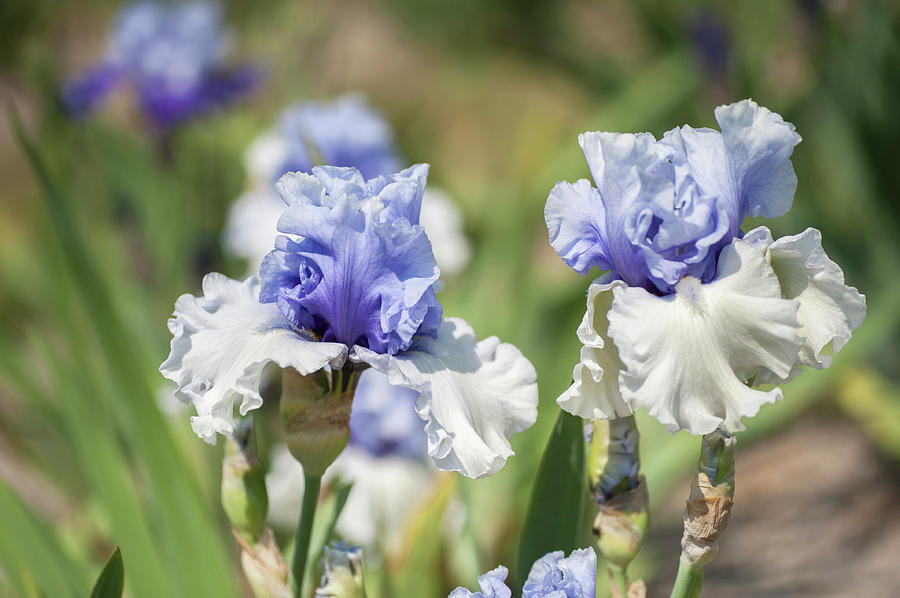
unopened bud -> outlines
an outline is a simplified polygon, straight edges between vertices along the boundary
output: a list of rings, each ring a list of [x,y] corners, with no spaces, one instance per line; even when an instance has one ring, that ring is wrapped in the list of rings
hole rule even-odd
[[[321,584],[315,593],[315,598],[365,598],[363,567],[363,556],[361,548],[349,545],[343,542],[338,542],[324,549],[323,566],[323,574]]]
[[[255,598],[292,598],[289,586],[289,568],[278,547],[271,529],[266,529],[261,535],[257,543],[250,545],[235,532],[235,536],[242,548],[241,561],[242,567]]]
[[[634,488],[614,496],[603,503],[598,504],[598,514],[594,524],[594,532],[598,535],[597,544],[598,550],[611,566],[624,570],[636,556],[646,539],[649,528],[649,499],[646,482],[643,476],[639,476],[638,483]]]
[[[608,420],[594,419],[591,425],[591,444],[588,469],[591,494],[599,511],[594,523],[594,532],[598,535],[597,548],[612,569],[624,570],[637,554],[646,538],[649,527],[649,502],[646,484],[643,477],[639,475],[639,435],[634,416]]]
[[[233,435],[226,438],[221,491],[221,497],[224,510],[233,528],[251,543],[256,541],[265,523],[268,507],[268,498],[265,483],[265,472],[257,456],[253,431],[252,419],[248,418],[238,425]]]
[[[734,436],[720,432],[714,432],[703,437],[697,477],[692,484],[690,496],[685,508],[681,560],[690,570],[701,568],[712,560],[718,553],[717,540],[727,527],[733,503],[734,487],[734,455],[736,440]]]
[[[281,416],[286,438],[286,443],[291,453],[302,465],[307,475],[321,476],[348,444],[350,435],[349,422],[352,402],[358,377],[355,372],[335,371],[333,377],[322,371],[304,377],[292,368],[285,368],[282,379]],[[343,383],[336,380],[337,375],[348,382]]]

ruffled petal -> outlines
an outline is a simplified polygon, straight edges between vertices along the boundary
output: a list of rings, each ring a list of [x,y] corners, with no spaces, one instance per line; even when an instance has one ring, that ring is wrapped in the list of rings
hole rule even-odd
[[[631,406],[624,400],[619,389],[619,372],[623,367],[615,345],[609,338],[607,314],[613,301],[613,288],[626,286],[624,282],[619,280],[612,281],[608,275],[593,282],[588,291],[586,313],[577,331],[578,338],[582,342],[581,359],[573,371],[573,383],[556,401],[563,410],[589,420],[622,417],[633,414]]]
[[[536,421],[538,393],[534,368],[515,346],[502,342],[494,336],[478,342],[473,331],[462,319],[450,318],[443,321],[435,338],[417,336],[409,350],[393,356],[381,354],[356,345],[351,351],[350,360],[364,362],[387,375],[391,384],[411,388],[421,393],[415,408],[425,422],[429,454],[441,469],[460,472],[468,477],[479,478],[495,474],[513,453],[509,441],[510,436],[529,427]]]
[[[338,367],[345,361],[347,347],[337,343],[313,342],[303,338],[275,306],[258,303],[259,283],[252,277],[243,282],[235,281],[217,273],[212,273],[203,278],[203,297],[184,294],[176,301],[174,316],[168,323],[172,336],[170,355],[160,367],[160,372],[178,385],[177,396],[183,401],[192,403],[198,414],[190,420],[195,433],[209,443],[215,444],[216,433],[231,434],[233,427],[233,405],[238,400],[241,415],[261,406],[262,400],[259,391],[259,381],[264,366],[271,361],[283,368],[292,367],[303,375],[318,371],[328,363]]]
[[[565,557],[563,551],[550,552],[534,563],[522,589],[522,598],[594,598],[596,582],[596,554],[592,548],[573,550],[569,557]]]
[[[604,251],[608,251],[608,256],[612,261],[612,270],[632,286],[644,286],[650,284],[646,265],[640,248],[634,245],[625,233],[626,227],[652,198],[645,197],[642,175],[659,163],[660,157],[655,138],[650,133],[630,134],[599,132],[585,132],[578,138],[599,193],[606,228],[602,234],[606,240]],[[658,191],[658,180],[648,181],[654,193]]]
[[[549,233],[550,243],[566,264],[580,274],[585,274],[595,266],[603,270],[610,270],[613,266],[606,240],[605,210],[600,195],[587,180],[581,179],[574,184],[563,182],[557,183],[551,191],[545,206],[545,220]]]
[[[801,140],[793,124],[787,122],[779,115],[749,99],[718,107],[715,111],[716,119],[721,128],[724,147],[728,155],[738,196],[742,207],[742,216],[780,217],[790,209],[797,184],[797,178],[790,160],[793,149]]]
[[[609,336],[614,340],[626,370],[619,375],[623,397],[634,406],[643,406],[671,431],[683,429],[695,434],[705,434],[720,428],[731,433],[743,429],[741,417],[754,415],[761,405],[781,398],[780,388],[765,392],[749,388],[745,382],[762,367],[780,376],[787,376],[794,364],[803,342],[797,317],[799,302],[782,298],[779,281],[761,250],[741,240],[736,240],[720,253],[717,278],[706,285],[691,277],[683,278],[672,295],[657,297],[640,288],[615,288],[609,319]]]
[[[439,275],[428,238],[418,222],[428,165],[416,165],[388,178],[381,177],[367,181],[353,168],[315,167],[312,174],[290,173],[280,178],[277,188],[289,205],[278,221],[278,230],[289,235],[277,238],[276,249],[264,259],[260,270],[262,281],[261,302],[276,303],[283,314],[298,326],[312,330],[325,340],[366,346],[379,352],[392,354],[407,348],[415,334],[433,334],[440,320],[441,310],[434,287]]]
[[[478,577],[478,581],[481,591],[474,593],[464,588],[459,587],[452,591],[448,598],[511,598],[512,594],[511,590],[506,586],[505,581],[508,574],[508,569],[502,565]]]
[[[773,241],[770,231],[764,226],[748,232],[744,240],[766,250],[769,262],[779,280],[784,298],[797,300],[800,305],[797,316],[802,328],[801,333],[805,340],[796,365],[822,369],[831,366],[832,355],[822,353],[829,345],[833,353],[840,351],[849,340],[853,331],[860,326],[866,314],[866,298],[853,287],[846,285],[840,267],[827,256],[822,246],[820,230],[809,228],[802,233]],[[769,371],[761,371],[757,379],[759,383],[785,381]],[[787,378],[792,378],[802,371],[796,366]]]

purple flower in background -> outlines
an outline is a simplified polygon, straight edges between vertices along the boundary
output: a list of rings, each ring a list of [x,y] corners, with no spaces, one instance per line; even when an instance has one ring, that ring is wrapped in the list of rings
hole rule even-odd
[[[415,405],[419,393],[411,389],[390,384],[385,376],[373,370],[366,370],[361,374],[354,398],[350,422],[351,436],[349,445],[357,447],[375,457],[397,456],[420,461],[426,454],[426,440],[422,420],[415,411]]]
[[[217,4],[206,2],[194,2],[170,5],[156,2],[140,2],[126,6],[120,11],[109,34],[104,59],[81,77],[69,83],[63,93],[63,104],[71,114],[80,117],[92,110],[118,85],[127,84],[133,87],[143,112],[157,126],[166,128],[235,100],[251,89],[256,81],[256,73],[249,68],[227,69],[223,62],[230,45],[230,39],[223,27],[221,11]]]
[[[291,172],[280,179],[276,187],[288,206],[278,221],[278,230],[287,235],[276,238],[276,248],[264,259],[260,270],[262,303],[275,303],[286,318],[299,328],[312,332],[324,341],[366,347],[377,353],[395,354],[408,348],[414,335],[435,336],[442,312],[433,288],[440,274],[425,231],[418,223],[428,165],[416,165],[395,175],[365,180],[359,171],[353,168],[315,167],[311,176]]]
[[[596,579],[596,554],[592,548],[573,550],[569,557],[565,557],[563,551],[556,551],[547,554],[534,563],[522,590],[522,598],[594,598]],[[480,576],[478,580],[481,592],[473,592],[463,588],[456,588],[447,598],[511,598],[512,592],[504,583],[509,571],[505,567],[501,566]]]
[[[396,172],[403,166],[395,147],[391,128],[381,114],[370,106],[359,95],[347,95],[332,101],[320,102],[302,102],[287,108],[282,114],[278,128],[279,135],[286,141],[286,155],[273,180],[287,172],[298,171],[309,172],[315,164],[355,168],[367,179]]]

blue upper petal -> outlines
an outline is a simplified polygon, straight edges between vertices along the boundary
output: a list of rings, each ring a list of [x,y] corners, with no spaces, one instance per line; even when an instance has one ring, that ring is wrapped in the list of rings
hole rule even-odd
[[[380,113],[370,107],[358,96],[350,95],[328,102],[307,102],[298,104],[286,110],[281,117],[280,132],[289,142],[289,157],[281,172],[300,171],[307,172],[316,164],[357,168],[366,179],[382,175],[388,175],[400,169],[402,164],[394,144],[392,129]]]
[[[276,187],[288,206],[278,222],[278,230],[287,235],[278,237],[275,250],[264,259],[260,272],[261,283],[260,302],[276,302],[282,312],[298,326],[311,331],[325,340],[367,347],[379,353],[393,354],[408,348],[415,334],[434,335],[443,315],[434,289],[439,273],[425,230],[417,223],[428,169],[427,165],[416,165],[395,175],[367,180],[355,168],[315,167],[312,174],[290,173],[280,179]]]
[[[578,137],[597,187],[593,190],[586,181],[559,184],[550,192],[545,213],[551,244],[569,265],[582,274],[596,266],[633,285],[666,295],[683,276],[691,275],[706,281],[714,277],[718,252],[740,233],[740,226],[746,215],[779,216],[789,209],[797,182],[789,158],[800,139],[791,124],[749,100],[718,108],[715,112],[723,132],[686,126],[669,131],[659,142],[650,134],[586,133]]]
[[[390,384],[384,374],[372,369],[367,369],[361,375],[354,397],[350,421],[350,444],[361,448],[376,457],[397,456],[417,460],[423,459],[426,454],[426,439],[423,420],[417,415],[414,407],[419,393],[410,389]]]

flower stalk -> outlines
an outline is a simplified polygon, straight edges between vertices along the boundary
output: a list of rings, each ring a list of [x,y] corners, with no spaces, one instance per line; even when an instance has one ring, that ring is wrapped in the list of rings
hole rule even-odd
[[[599,511],[594,524],[598,550],[605,560],[614,595],[626,596],[631,591],[643,586],[642,582],[629,583],[627,575],[627,567],[638,553],[646,538],[649,526],[649,500],[645,479],[638,473],[640,464],[638,451],[639,435],[634,417],[628,416],[609,420],[596,419],[592,423],[592,433],[589,464],[589,478],[591,493]]]
[[[684,511],[684,532],[678,573],[671,598],[693,598],[700,595],[702,584],[702,570],[718,553],[717,540],[727,527],[733,502],[734,490],[734,454],[736,443],[735,435],[717,431],[703,436],[697,476],[692,484],[690,496]]]
[[[292,570],[294,597],[301,595],[313,523],[323,474],[348,444],[350,435],[349,421],[353,397],[358,379],[358,373],[349,362],[342,369],[321,371],[305,376],[290,368],[284,369],[282,377],[281,416],[286,438],[286,443],[291,453],[303,466],[305,483],[300,517],[296,533]]]

